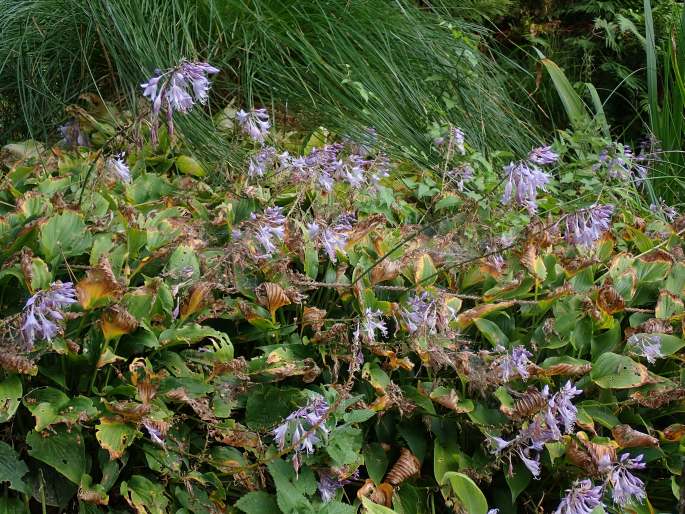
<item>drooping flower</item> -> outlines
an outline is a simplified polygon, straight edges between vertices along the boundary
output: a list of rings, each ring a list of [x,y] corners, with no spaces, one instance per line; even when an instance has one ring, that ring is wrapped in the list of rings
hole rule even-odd
[[[528,160],[533,163],[539,165],[544,165],[553,164],[557,162],[559,158],[559,155],[553,151],[552,152],[551,146],[544,146],[535,148],[530,152],[528,156]]]
[[[63,320],[63,310],[69,306],[77,302],[75,290],[71,282],[64,283],[57,281],[52,283],[49,289],[39,291],[29,298],[25,305],[21,333],[24,342],[30,349],[34,345],[36,340],[46,340],[50,341],[60,332],[59,322]]]
[[[589,514],[598,506],[602,504],[603,489],[602,485],[594,486],[590,480],[586,479],[575,483],[573,488],[567,490],[566,495],[560,503],[554,514]]]
[[[256,230],[255,238],[263,248],[264,252],[260,257],[270,257],[277,249],[274,237],[276,242],[283,239],[285,235],[285,218],[282,207],[270,207],[265,209],[263,214],[260,216],[253,214],[252,217],[255,220],[260,219],[261,222]]]
[[[350,476],[350,479],[342,479],[329,472],[320,472],[319,474],[320,478],[318,482],[317,487],[323,502],[327,503],[334,499],[337,491],[344,486],[350,483],[352,479],[356,479],[358,475],[358,470]]]
[[[463,164],[458,167],[453,169],[447,173],[448,178],[456,184],[457,188],[460,192],[463,192],[465,184],[472,180],[474,176],[474,169],[468,164]]]
[[[293,463],[295,470],[299,470],[301,453],[313,454],[315,447],[321,440],[320,436],[326,436],[330,430],[325,426],[325,421],[328,414],[329,406],[323,397],[317,396],[306,405],[288,415],[285,420],[272,431],[275,440],[280,451],[284,450],[288,444],[292,445],[295,452]]]
[[[652,203],[650,206],[650,211],[655,214],[662,214],[669,222],[673,222],[678,216],[678,211],[674,208],[667,205],[664,201],[660,199],[659,203]]]
[[[530,165],[524,162],[512,163],[504,167],[506,183],[504,193],[501,199],[502,205],[508,205],[513,201],[518,204],[526,207],[531,214],[537,212],[537,193],[538,189],[545,190],[545,186],[550,182],[550,176],[534,165]]]
[[[435,334],[438,320],[436,303],[427,292],[423,292],[420,296],[417,295],[411,296],[407,303],[407,308],[401,310],[401,315],[405,322],[410,333],[415,333],[419,331],[429,334]]]
[[[266,173],[267,169],[275,164],[277,156],[276,149],[271,146],[264,146],[249,160],[248,176],[252,178],[257,177],[262,177]]]
[[[635,348],[636,352],[647,359],[650,364],[653,364],[658,358],[663,358],[661,336],[654,334],[633,334],[627,339],[628,344]]]
[[[323,246],[329,258],[333,263],[337,263],[337,252],[345,254],[345,248],[349,240],[349,232],[353,229],[352,225],[355,221],[353,215],[343,214],[336,221],[333,225],[326,228],[321,232],[320,239]]]
[[[620,458],[618,463],[614,464],[608,472],[608,481],[612,488],[612,498],[615,503],[621,506],[624,506],[631,501],[641,502],[646,497],[645,484],[641,479],[632,474],[629,470],[636,469],[643,469],[647,466],[643,461],[644,456],[640,455],[634,459],[631,459],[629,454],[624,453]]]
[[[241,110],[236,113],[236,118],[243,131],[256,141],[263,142],[271,127],[267,110],[263,108],[253,109],[248,112]]]
[[[142,424],[143,424],[149,435],[151,440],[156,444],[161,446],[165,446],[164,436],[158,428],[154,426],[154,424],[147,420],[144,420]]]
[[[143,96],[149,98],[152,105],[152,139],[155,144],[157,139],[158,118],[163,106],[167,112],[167,123],[169,134],[173,136],[173,113],[177,111],[183,113],[190,111],[196,102],[202,104],[207,101],[210,84],[208,76],[220,72],[217,68],[203,62],[193,62],[183,61],[179,66],[165,71],[156,70],[154,76],[140,86],[143,88]]]
[[[638,181],[643,180],[647,173],[646,168],[636,162],[636,159],[630,147],[617,142],[615,142],[610,145],[601,151],[598,157],[598,161],[593,167],[594,170],[605,170],[610,178],[623,180],[627,180],[634,176],[633,174],[637,175]]]
[[[564,427],[566,435],[571,433],[575,425],[577,416],[577,408],[573,405],[572,401],[574,397],[582,394],[582,390],[577,389],[571,381],[568,381],[558,392],[554,394],[549,403],[549,411]]]
[[[528,367],[532,364],[530,360],[532,353],[527,350],[524,346],[520,345],[513,348],[510,353],[506,353],[496,360],[498,377],[504,383],[508,382],[518,376],[525,381],[529,376]],[[500,352],[506,352],[505,347],[499,346],[495,349]]]
[[[123,154],[119,154],[115,157],[109,158],[106,163],[107,169],[118,179],[123,182],[128,183],[132,182],[130,170],[128,166],[124,160]]]
[[[569,243],[589,247],[602,236],[603,233],[610,229],[611,225],[611,219],[614,209],[613,205],[594,205],[588,208],[577,211],[566,218],[566,230],[565,237]]]
[[[459,127],[455,127],[452,132],[455,148],[457,152],[461,155],[466,155],[465,144],[465,136],[463,131]]]
[[[366,341],[372,342],[376,341],[375,336],[377,329],[385,338],[388,334],[388,330],[384,320],[382,318],[383,313],[379,310],[374,310],[367,307],[364,312],[364,315],[360,323],[358,323],[355,333],[355,339],[362,335],[364,336]]]

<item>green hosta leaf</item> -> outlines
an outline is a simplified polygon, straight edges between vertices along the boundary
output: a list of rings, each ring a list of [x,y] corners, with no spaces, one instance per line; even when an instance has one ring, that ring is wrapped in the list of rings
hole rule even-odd
[[[682,298],[685,296],[685,263],[681,262],[675,262],[673,265],[664,285],[665,289]]]
[[[281,512],[278,508],[275,497],[264,491],[253,491],[239,498],[235,505],[239,509],[247,514],[261,514],[270,513],[277,514]]]
[[[591,374],[591,379],[602,388],[621,389],[638,387],[648,382],[648,369],[643,365],[636,362],[629,357],[608,352],[601,355],[593,364],[593,368]]]
[[[638,334],[633,337],[638,338],[644,337],[649,338],[658,338],[661,345],[661,353],[664,355],[673,355],[685,346],[685,340],[679,337],[667,334],[651,333],[653,334]],[[630,337],[626,345],[626,350],[638,353],[637,349],[634,345]]]
[[[506,347],[508,345],[509,341],[508,337],[503,333],[497,324],[489,320],[481,318],[476,318],[474,323],[483,336],[495,347],[499,345]]]
[[[362,500],[362,504],[368,514],[396,514],[395,511],[384,506],[375,503],[363,496]]]
[[[167,181],[157,174],[143,174],[134,180],[133,184],[127,188],[126,193],[128,199],[135,204],[141,204],[149,201],[156,200],[171,193],[174,189]]]
[[[24,482],[22,478],[29,470],[25,463],[20,459],[14,449],[4,442],[0,442],[0,483],[8,482],[11,489],[21,492],[30,493],[30,487]]]
[[[166,330],[160,334],[159,339],[160,346],[168,346],[180,344],[193,344],[202,341],[203,339],[210,338],[216,339],[220,344],[232,347],[230,340],[226,334],[209,327],[196,324],[187,324],[182,327],[173,329]]]
[[[375,484],[379,484],[381,483],[387,469],[388,461],[386,453],[382,446],[377,443],[373,443],[364,451],[364,463],[368,474]]]
[[[103,418],[96,428],[96,437],[102,448],[108,451],[112,460],[121,458],[126,448],[132,444],[135,439],[140,433],[135,426],[124,423]]]
[[[31,259],[30,272],[30,276],[26,277],[31,293],[42,289],[46,289],[49,287],[52,280],[52,275],[46,263],[42,259],[35,257]]]
[[[197,177],[202,177],[206,175],[206,171],[202,164],[195,159],[189,156],[182,155],[177,157],[175,163],[177,168],[181,173]]]
[[[100,484],[94,484],[91,476],[87,474],[84,474],[81,481],[79,494],[81,498],[85,496],[89,498],[89,503],[94,503],[102,505],[106,505],[109,501],[109,497],[104,487]]]
[[[316,249],[312,243],[307,243],[305,247],[304,262],[305,272],[310,279],[314,280],[318,277],[319,263],[319,258],[318,253]]]
[[[93,418],[98,412],[90,398],[82,396],[70,398],[56,388],[42,388],[30,392],[24,399],[24,404],[36,420],[35,430],[40,431],[52,425],[63,423],[71,425]]]
[[[189,279],[196,280],[200,279],[200,266],[199,261],[195,252],[193,249],[187,246],[178,246],[170,256],[167,270],[170,274],[183,277],[183,276],[187,276],[187,271],[191,269],[192,273]]]
[[[520,494],[520,493],[524,491],[531,481],[532,475],[524,465],[519,463],[514,466],[513,475],[505,472],[505,479],[509,487],[511,494],[512,503],[514,503]]]
[[[456,472],[449,472],[444,475],[443,480],[450,484],[453,492],[463,506],[466,512],[470,514],[487,514],[488,509],[487,500],[482,492],[473,480],[466,475]]]
[[[344,414],[343,418],[346,423],[361,423],[373,417],[376,413],[375,411],[368,409],[360,409],[351,411]]]
[[[145,477],[138,475],[133,475],[129,480],[121,483],[120,490],[121,494],[137,514],[167,514],[168,500],[164,493],[165,492],[164,485],[158,482],[153,482]]]
[[[63,213],[51,218],[40,227],[39,243],[42,254],[50,263],[63,257],[70,257],[80,255],[84,253],[91,247],[92,237],[81,217],[75,213],[67,210]]]
[[[303,396],[300,390],[295,388],[279,388],[269,385],[265,385],[251,391],[247,399],[245,417],[247,426],[254,430],[262,430],[271,428],[276,424],[280,422],[294,410],[298,408],[302,402]]]
[[[685,309],[683,302],[679,297],[668,291],[662,290],[659,295],[655,310],[655,316],[659,319],[669,319],[674,316],[682,313]]]
[[[28,508],[19,498],[11,497],[0,497],[0,514],[30,514]]]
[[[22,383],[18,375],[11,375],[0,383],[0,423],[3,423],[11,419],[14,415],[21,401],[23,390]]]
[[[84,441],[80,429],[76,426],[68,428],[60,426],[54,428],[52,432],[43,433],[35,431],[29,432],[26,438],[29,449],[29,455],[53,468],[72,482],[80,485],[82,476],[86,471],[86,461]]]

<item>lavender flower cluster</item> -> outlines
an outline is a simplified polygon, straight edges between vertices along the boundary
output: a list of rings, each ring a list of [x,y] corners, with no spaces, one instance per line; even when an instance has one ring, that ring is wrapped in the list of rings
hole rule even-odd
[[[642,470],[647,466],[643,461],[643,454],[633,459],[626,452],[620,456],[619,461],[614,463],[608,455],[604,455],[600,460],[599,472],[605,475],[605,481],[599,485],[594,485],[589,478],[576,482],[572,488],[567,491],[554,514],[589,514],[597,507],[604,504],[602,500],[606,489],[610,485],[613,503],[624,508],[630,501],[639,503],[646,498],[645,486],[643,481],[629,470]]]
[[[552,151],[550,146],[533,149],[530,153],[526,161],[512,162],[504,167],[505,179],[505,190],[500,202],[504,205],[508,205],[513,201],[517,204],[524,206],[532,215],[537,211],[537,189],[543,190],[552,178],[548,174],[541,170],[538,165],[552,164],[558,161],[558,155]]]
[[[518,377],[525,381],[530,377],[528,369],[533,363],[529,360],[532,355],[524,346],[520,345],[512,348],[511,352],[507,352],[505,348],[501,346],[497,346],[494,351],[504,354],[496,359],[494,363],[497,376],[500,382],[506,383]]]
[[[566,217],[566,240],[571,244],[576,244],[582,246],[589,247],[603,235],[611,226],[611,220],[614,210],[613,205],[594,205],[588,208],[581,209],[571,214]]]
[[[610,178],[622,180],[634,179],[637,184],[641,183],[645,180],[647,173],[646,167],[639,163],[646,159],[640,156],[635,157],[630,147],[617,142],[614,142],[601,151],[598,158],[598,162],[593,166],[593,171],[604,170]]]
[[[546,443],[554,441],[559,441],[562,437],[562,432],[568,434],[573,432],[577,415],[577,409],[572,402],[574,397],[583,393],[569,381],[549,399],[549,389],[546,385],[541,393],[543,397],[548,398],[548,402],[544,409],[538,413],[526,427],[522,428],[515,438],[509,441],[494,436],[495,453],[500,453],[506,449],[516,453],[536,479],[540,474],[540,455]]]
[[[367,307],[361,320],[357,325],[354,335],[355,339],[359,339],[361,335],[367,342],[376,342],[376,331],[379,331],[383,337],[387,337],[388,333],[388,330],[384,320],[382,318],[382,312],[379,310],[375,310]]]
[[[24,344],[31,349],[37,340],[46,340],[51,341],[61,330],[59,323],[64,319],[63,312],[65,308],[77,302],[75,290],[71,282],[64,283],[57,281],[52,283],[49,289],[39,291],[29,298],[24,306],[23,322],[21,328],[21,334]]]
[[[273,255],[277,249],[277,242],[283,240],[285,236],[285,218],[282,207],[268,207],[260,217],[253,213],[251,217],[253,221],[259,221],[256,231],[255,238],[260,245],[263,252],[258,258],[267,258]]]
[[[274,429],[272,433],[280,451],[284,451],[288,445],[293,447],[295,453],[292,460],[294,469],[298,472],[301,465],[302,453],[311,454],[315,453],[315,446],[321,442],[321,437],[326,437],[330,430],[324,425],[329,409],[328,403],[322,397],[317,396],[306,405],[288,415],[284,421]]]
[[[128,166],[124,160],[124,154],[119,154],[115,156],[110,158],[106,161],[106,165],[107,169],[111,172],[114,177],[119,180],[126,183],[130,183],[132,179],[130,170]]]
[[[647,360],[651,364],[655,363],[657,359],[665,357],[662,351],[662,346],[661,337],[656,334],[647,334],[641,333],[631,335],[627,341],[628,345],[632,347],[636,352]]]
[[[307,224],[308,237],[311,240],[322,245],[332,263],[336,263],[338,258],[338,252],[346,256],[346,247],[349,240],[349,234],[356,222],[355,217],[353,213],[343,213],[331,225],[324,227],[317,221]]]
[[[152,125],[151,136],[153,144],[157,144],[158,119],[163,106],[166,110],[168,132],[171,137],[174,131],[173,116],[174,111],[186,113],[192,109],[196,102],[202,104],[206,103],[211,82],[208,77],[221,71],[205,62],[191,62],[183,61],[179,66],[165,71],[157,70],[154,76],[141,85],[145,97],[149,98],[152,104]]]
[[[357,479],[359,474],[358,470],[344,480],[335,475],[329,472],[324,472],[320,473],[320,478],[318,482],[318,488],[321,498],[324,503],[327,503],[333,500],[338,490],[348,484]]]

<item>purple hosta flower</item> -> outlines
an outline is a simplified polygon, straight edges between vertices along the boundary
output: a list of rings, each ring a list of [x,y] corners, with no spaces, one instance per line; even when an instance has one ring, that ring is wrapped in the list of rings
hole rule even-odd
[[[33,347],[36,340],[46,340],[51,341],[60,331],[59,322],[63,320],[62,311],[67,307],[77,302],[75,290],[71,282],[64,283],[57,281],[52,283],[49,289],[39,291],[29,298],[24,308],[24,316],[21,331],[23,341],[29,347]]]
[[[605,169],[610,178],[625,180],[630,178],[635,164],[635,158],[630,147],[617,143],[613,143],[600,152],[597,163],[593,167],[594,170]],[[638,174],[642,171],[639,169]]]
[[[65,145],[70,148],[79,147],[85,147],[89,146],[89,141],[87,135],[80,130],[80,124],[77,118],[72,118],[69,122],[59,127],[59,131],[64,140]]]
[[[321,232],[321,228],[318,222],[312,222],[307,224],[306,229],[307,227],[307,233],[310,240],[315,240]]]
[[[553,151],[552,152],[551,146],[544,146],[533,149],[528,156],[528,160],[533,163],[539,165],[544,165],[553,164],[557,162],[559,158],[559,155]]]
[[[410,333],[415,333],[419,331],[429,334],[435,334],[438,320],[437,305],[427,292],[423,292],[420,296],[411,296],[407,303],[407,308],[401,310],[401,314],[407,326]]]
[[[156,444],[160,446],[165,446],[164,437],[160,430],[147,420],[144,420],[142,424],[143,424],[149,435],[151,440]]]
[[[500,510],[501,509],[496,508],[494,509],[492,509],[488,510],[487,514],[499,514]]]
[[[646,497],[646,494],[644,482],[629,471],[633,469],[643,469],[647,466],[643,461],[644,456],[640,455],[634,459],[631,459],[629,454],[626,453],[620,456],[619,462],[609,468],[607,479],[612,488],[612,498],[615,503],[623,507],[632,500],[640,504]]]
[[[550,176],[534,165],[530,165],[524,162],[511,163],[503,168],[506,175],[506,183],[504,193],[501,199],[502,205],[508,205],[514,200],[517,204],[525,206],[531,214],[537,212],[537,190],[540,189],[544,191],[546,186],[550,180]]]
[[[453,139],[456,151],[462,156],[466,154],[465,146],[465,137],[464,133],[461,128],[455,127],[452,132]]]
[[[118,155],[115,157],[109,158],[106,163],[108,170],[118,179],[123,182],[128,183],[132,182],[130,170],[124,159],[123,153]]]
[[[521,459],[523,463],[533,476],[536,479],[538,479],[541,471],[540,456],[539,454],[531,456],[530,453],[533,448],[518,448],[517,453]]]
[[[263,177],[267,170],[267,167],[271,167],[275,164],[277,157],[277,153],[275,148],[271,146],[264,146],[250,159],[248,170],[248,177]]]
[[[573,405],[572,401],[574,397],[582,394],[582,390],[577,389],[571,381],[568,381],[558,392],[554,394],[549,403],[549,413],[564,426],[565,433],[568,434],[572,432],[576,422],[577,414],[577,408]]]
[[[456,183],[457,189],[461,192],[463,192],[465,184],[473,179],[474,175],[474,168],[467,164],[463,164],[458,167],[453,169],[447,173],[448,178],[452,181]]]
[[[265,252],[259,257],[270,257],[277,249],[276,243],[285,237],[285,217],[282,211],[282,207],[270,207],[265,209],[261,217],[261,222],[256,231],[255,238],[262,247]],[[259,218],[253,214],[253,219]]]
[[[573,488],[567,490],[566,494],[553,514],[589,514],[597,507],[602,504],[603,488],[601,485],[595,487],[590,480],[587,479],[574,483]]]
[[[376,340],[375,335],[377,329],[386,338],[388,334],[388,330],[385,322],[382,318],[383,313],[379,310],[373,310],[367,307],[365,310],[362,320],[358,325],[354,335],[356,339],[362,334],[367,342],[373,342]]]
[[[305,406],[292,412],[284,421],[274,429],[272,433],[280,451],[284,450],[288,444],[292,445],[294,451],[293,464],[297,472],[300,466],[300,453],[313,454],[316,446],[321,440],[320,435],[326,436],[330,431],[325,424],[325,420],[328,413],[329,405],[322,397],[317,396]]]
[[[343,214],[336,220],[335,224],[323,230],[320,237],[321,242],[329,258],[333,263],[337,263],[337,252],[344,254],[349,238],[349,232],[353,229],[352,225],[355,221],[353,215]]]
[[[650,206],[650,211],[655,214],[662,214],[669,222],[673,222],[678,215],[678,213],[676,209],[667,205],[664,201],[660,199],[658,204],[653,202]]]
[[[381,180],[390,176],[391,164],[389,158],[385,155],[381,153],[376,157],[372,163],[371,168],[372,173],[371,174],[370,181],[371,185],[375,188],[379,184]]]
[[[263,108],[258,109],[253,109],[248,112],[246,112],[242,109],[236,113],[237,120],[243,131],[256,141],[263,142],[266,135],[271,127],[267,110]]]
[[[627,339],[628,344],[634,347],[637,353],[644,357],[651,364],[655,363],[657,359],[665,357],[662,352],[661,339],[660,335],[640,333],[642,334],[634,334]]]
[[[497,371],[499,380],[505,383],[517,377],[525,381],[529,376],[528,367],[533,363],[529,360],[532,355],[524,346],[520,345],[513,348],[511,353],[506,353],[501,357],[497,359]],[[501,353],[506,351],[504,347],[498,346],[495,350]]]
[[[569,243],[589,247],[602,236],[603,233],[610,229],[611,225],[611,219],[614,209],[613,205],[594,205],[591,207],[579,210],[567,216],[566,221],[566,238]]]
[[[210,84],[208,76],[220,72],[217,68],[203,62],[193,62],[183,61],[179,66],[165,71],[156,70],[155,75],[141,85],[143,89],[143,96],[149,98],[152,104],[152,138],[155,143],[157,139],[157,131],[158,117],[164,105],[167,111],[167,122],[169,134],[173,136],[173,111],[185,113],[190,111],[196,102],[203,104],[207,101]]]
[[[435,146],[439,148],[443,146],[445,142],[445,138],[441,136],[434,139],[433,140],[434,147]]]
[[[329,472],[320,472],[320,478],[318,482],[318,490],[323,502],[327,503],[333,500],[338,490],[347,484],[351,483],[351,479],[356,479],[358,476],[358,471],[355,471],[350,477],[350,479],[342,479],[335,475]]]

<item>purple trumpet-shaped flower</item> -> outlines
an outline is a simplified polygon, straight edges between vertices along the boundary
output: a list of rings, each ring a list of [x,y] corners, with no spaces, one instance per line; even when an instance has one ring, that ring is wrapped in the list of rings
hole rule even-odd
[[[566,230],[565,237],[569,243],[589,247],[602,236],[603,233],[610,229],[611,225],[611,219],[614,209],[613,205],[594,205],[588,208],[577,211],[566,218]]]
[[[506,383],[518,376],[525,381],[529,376],[528,367],[533,363],[529,360],[532,355],[524,346],[519,345],[513,348],[511,353],[506,353],[496,361],[498,377],[500,381]],[[501,353],[506,351],[504,347],[499,346],[495,349]]]
[[[256,177],[260,177],[264,176],[267,170],[267,167],[271,167],[275,164],[277,156],[275,147],[270,146],[264,146],[250,159],[248,170],[248,176],[253,178]]]
[[[589,514],[598,506],[602,504],[603,488],[601,485],[595,487],[590,480],[587,479],[574,483],[573,488],[567,490],[566,494],[553,514]]]
[[[673,222],[678,215],[678,211],[674,208],[668,205],[662,200],[660,200],[659,203],[652,203],[650,206],[650,211],[655,214],[662,214],[669,222]]]
[[[333,263],[337,263],[337,256],[338,252],[345,254],[345,248],[349,240],[349,231],[353,229],[354,216],[346,214],[342,214],[333,225],[326,228],[320,233],[320,240],[329,258]]]
[[[367,307],[364,312],[364,315],[362,319],[358,324],[354,334],[356,340],[362,334],[367,342],[373,342],[377,339],[375,335],[377,330],[386,338],[388,334],[388,330],[385,322],[382,318],[382,312],[379,310],[374,310]]]
[[[124,155],[119,153],[116,157],[110,158],[106,161],[107,168],[117,179],[121,181],[126,183],[130,183],[132,179],[129,167],[124,160]]]
[[[167,108],[167,122],[169,134],[173,136],[173,111],[184,113],[190,111],[196,102],[202,104],[207,101],[210,84],[208,76],[220,72],[217,68],[203,62],[193,62],[183,61],[179,66],[165,71],[157,70],[154,76],[140,86],[143,88],[143,96],[148,97],[152,105],[152,139],[156,144],[157,136],[158,118],[163,106]]]
[[[407,308],[401,310],[402,317],[407,325],[409,332],[413,334],[419,332],[430,334],[435,334],[437,330],[438,315],[436,302],[430,296],[427,292],[423,292],[420,296],[412,296],[407,303]]]
[[[452,131],[453,139],[456,151],[462,156],[466,154],[465,143],[465,135],[461,128],[455,127]]]
[[[358,470],[350,476],[350,479],[341,479],[329,472],[322,472],[319,474],[320,478],[317,485],[321,498],[324,503],[327,503],[333,500],[338,490],[347,484],[351,483],[351,479],[356,479],[358,476]]]
[[[280,451],[284,450],[288,444],[292,445],[295,452],[293,463],[295,470],[299,470],[301,453],[313,454],[315,450],[315,446],[321,442],[320,435],[325,436],[330,432],[325,423],[329,408],[328,403],[320,396],[310,400],[306,406],[296,410],[287,416],[285,420],[272,431],[276,443]]]
[[[160,446],[165,446],[164,437],[160,430],[147,420],[144,420],[142,424],[143,424],[149,435],[151,440],[156,444]]]
[[[568,381],[558,392],[554,394],[549,403],[549,411],[555,419],[564,426],[565,433],[568,434],[572,432],[576,422],[577,414],[577,408],[573,405],[572,401],[574,397],[582,394],[582,390],[576,388],[571,381]]]
[[[71,282],[64,283],[57,281],[51,284],[50,289],[39,291],[29,298],[24,308],[24,313],[21,331],[23,341],[30,349],[34,345],[36,340],[46,340],[50,341],[61,331],[58,322],[63,320],[63,310],[76,302],[76,292]]]
[[[553,164],[557,162],[559,158],[559,155],[553,151],[552,152],[551,146],[544,146],[533,149],[528,156],[528,160],[533,163],[539,165],[544,165]]]
[[[461,192],[463,192],[465,184],[473,179],[474,175],[474,170],[469,164],[463,164],[458,167],[452,170],[447,173],[448,178],[456,184],[457,189]]]
[[[653,364],[657,359],[665,357],[662,352],[661,339],[660,335],[649,334],[634,334],[627,339],[628,344],[634,347],[637,353],[646,358],[649,363]]]
[[[607,479],[612,488],[612,498],[615,503],[621,506],[624,506],[631,501],[640,502],[646,498],[645,484],[641,479],[632,474],[629,470],[637,469],[642,470],[647,466],[643,461],[643,455],[640,455],[633,460],[628,453],[621,455],[619,462],[609,468]]]
[[[265,137],[268,133],[271,126],[267,109],[261,108],[259,109],[253,109],[248,112],[241,110],[236,113],[237,120],[243,131],[256,141],[263,142]]]
[[[610,178],[625,180],[630,179],[634,170],[639,180],[643,180],[646,174],[646,170],[643,166],[636,164],[634,155],[630,147],[615,142],[600,152],[597,163],[593,167],[594,170],[605,170]]]
[[[502,205],[508,205],[513,201],[518,204],[525,206],[530,213],[535,213],[537,210],[537,189],[545,190],[545,186],[550,182],[550,176],[534,165],[530,165],[524,162],[511,163],[503,168],[506,176],[506,181],[504,193],[501,199]]]
[[[265,209],[261,217],[261,223],[256,230],[255,238],[265,252],[260,256],[261,258],[270,257],[277,249],[276,243],[285,237],[285,217],[282,212],[282,207],[270,207]],[[253,214],[253,219],[259,218]]]

